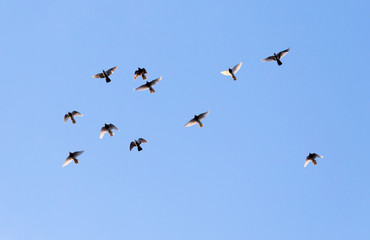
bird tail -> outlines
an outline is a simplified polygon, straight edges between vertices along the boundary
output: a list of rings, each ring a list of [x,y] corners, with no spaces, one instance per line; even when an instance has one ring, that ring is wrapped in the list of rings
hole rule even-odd
[[[142,149],[142,147],[138,145],[137,148],[138,146],[138,151],[141,151]]]
[[[277,59],[277,62],[279,66],[282,65],[282,61],[281,63],[280,59]]]
[[[312,163],[315,165],[317,165],[317,161],[314,159],[312,159]]]
[[[72,117],[71,116],[71,120],[74,125],[76,122],[74,118]]]
[[[200,126],[202,129],[204,125],[203,124],[201,121],[198,121],[199,126]]]
[[[111,82],[111,80],[107,75],[106,77],[106,81],[107,83]]]
[[[110,131],[108,132],[111,137],[115,135],[114,134],[112,131]]]
[[[76,165],[77,164],[79,163],[78,159],[74,159],[76,158],[73,159]]]
[[[235,82],[237,79],[235,75],[233,74],[232,73],[232,77]]]
[[[149,90],[149,91],[151,94],[155,93],[155,90],[154,89],[150,87]]]

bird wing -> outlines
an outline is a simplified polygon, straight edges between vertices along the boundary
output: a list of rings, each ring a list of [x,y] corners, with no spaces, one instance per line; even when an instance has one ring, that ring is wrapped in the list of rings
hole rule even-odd
[[[77,111],[73,111],[72,114],[73,118],[75,116],[83,116],[83,114],[81,114],[81,113]]]
[[[94,74],[93,78],[105,78],[103,73],[100,73],[95,75]]]
[[[109,124],[109,128],[112,129],[119,130],[115,125],[111,124]]]
[[[109,131],[104,127],[102,127],[101,130],[100,135],[100,139],[102,139],[105,133]]]
[[[274,56],[270,56],[262,60],[264,62],[271,62],[275,60]]]
[[[139,87],[133,90],[137,91],[141,91],[149,89],[149,87],[145,84],[143,85],[142,85]]]
[[[158,82],[162,80],[162,76],[158,78],[154,80],[153,79],[150,83],[152,87],[153,86],[157,84]]]
[[[137,77],[141,75],[139,74],[138,70],[136,70],[134,75],[134,79],[135,81]]]
[[[134,141],[130,143],[130,152],[132,149],[132,147],[133,149],[136,145]]]
[[[222,71],[221,74],[228,76],[231,76],[230,72],[227,70],[226,71]]]
[[[234,66],[232,70],[232,71],[234,74],[238,72],[242,65],[242,62],[240,62],[240,63]]]
[[[280,59],[284,57],[289,51],[290,49],[289,48],[287,49],[282,51],[277,54],[278,58]]]
[[[67,114],[65,114],[64,119],[64,123],[66,123],[69,117],[69,115]]]
[[[199,117],[199,120],[201,120],[205,118],[207,115],[208,117],[208,115],[210,112],[210,110],[206,112],[201,114],[197,117]]]
[[[116,66],[112,68],[111,68],[105,72],[108,74],[106,75],[110,76],[113,72],[114,74],[114,72],[117,68],[117,66]]]
[[[184,125],[184,127],[188,127],[193,125],[197,123],[197,121],[195,119],[191,119],[189,122]]]
[[[313,158],[323,158],[323,156],[319,155],[320,154],[313,153]]]
[[[142,138],[139,138],[138,141],[140,144],[143,143],[148,143],[148,141]]]
[[[306,167],[310,161],[310,159],[306,159],[304,165],[304,167]]]
[[[84,151],[77,151],[73,153],[73,157],[75,158],[82,154]]]
[[[73,158],[69,157],[68,156],[62,166],[63,167],[64,167],[73,161]]]

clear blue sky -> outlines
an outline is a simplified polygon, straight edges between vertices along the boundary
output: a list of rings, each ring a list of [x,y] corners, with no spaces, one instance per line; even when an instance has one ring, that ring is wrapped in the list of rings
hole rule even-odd
[[[126,239],[143,240],[167,240],[212,239],[254,240],[277,239],[293,240],[330,239],[368,239],[370,235],[370,183],[369,140],[370,130],[369,1],[93,1],[0,1],[1,16],[0,63],[2,71],[2,138],[1,142],[2,162],[0,170],[0,240]],[[146,67],[150,80],[163,76],[154,93],[132,91],[144,82],[132,79],[136,67]],[[194,114],[212,110],[204,122],[205,128],[183,126]],[[261,62],[263,58],[290,47],[291,51],[283,59],[283,65]],[[114,123],[120,130],[115,136],[99,139],[99,132],[104,123]],[[80,163],[61,167],[69,151],[86,150],[79,158]],[[117,69],[108,84],[91,76],[116,65]],[[219,73],[241,61],[243,65],[235,81]],[[63,114],[76,109],[85,115],[74,124],[63,122]],[[324,156],[315,166],[302,167],[308,152],[316,152]],[[148,140],[141,152],[129,151],[130,141],[140,136]]]

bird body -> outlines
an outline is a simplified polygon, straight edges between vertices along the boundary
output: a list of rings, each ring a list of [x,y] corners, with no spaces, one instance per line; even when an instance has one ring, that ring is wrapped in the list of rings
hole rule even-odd
[[[111,137],[114,136],[114,132],[111,130],[115,129],[113,130],[119,130],[115,125],[111,124],[106,124],[105,122],[105,125],[101,128],[100,135],[100,139],[102,139],[105,133],[108,132]]]
[[[66,123],[68,119],[72,119],[71,120],[74,125],[76,122],[77,121],[73,118],[76,116],[83,116],[82,114],[77,111],[73,111],[71,112],[67,112],[69,113],[65,114],[64,119],[64,123]]]
[[[149,82],[147,80],[146,83],[135,89],[133,90],[137,91],[141,91],[146,90],[148,89],[151,94],[155,93],[155,91],[153,87],[155,85],[160,81],[162,80],[162,77],[158,77],[160,78],[155,79]]]
[[[114,73],[114,72],[117,68],[117,66],[116,66],[112,68],[111,68],[108,70],[107,71],[103,70],[102,69],[102,73],[97,74],[92,77],[95,78],[105,78],[105,79],[107,83],[111,82],[111,79],[109,77],[110,75]]]
[[[262,60],[264,62],[266,62],[277,61],[277,63],[279,66],[283,64],[282,63],[280,60],[282,58],[290,51],[289,47],[288,49],[282,51],[277,54],[275,52],[273,56],[270,56]]]
[[[64,167],[73,161],[76,163],[74,164],[78,164],[79,162],[77,158],[80,155],[85,151],[77,151],[75,152],[69,152],[69,156],[66,159],[62,166],[63,167]]]
[[[315,153],[309,153],[309,154],[306,158],[304,165],[305,168],[311,160],[313,164],[316,165],[317,165],[316,157],[317,158],[322,158],[324,157],[320,155]]]
[[[235,65],[232,69],[230,68],[229,67],[227,71],[222,71],[221,74],[228,76],[232,76],[233,80],[236,81],[237,79],[235,75],[238,72],[242,65],[242,62],[238,63],[240,64]]]
[[[135,140],[130,143],[130,151],[135,147],[137,147],[139,152],[140,150],[141,152],[142,148],[140,145],[143,143],[148,143],[147,140],[146,140],[142,138],[137,139],[139,140]]]
[[[197,124],[202,128],[204,126],[202,122],[200,121],[203,119],[210,113],[210,110],[208,111],[198,115],[194,115],[193,119],[192,119],[187,123],[183,126],[187,127],[191,126],[195,124]]]

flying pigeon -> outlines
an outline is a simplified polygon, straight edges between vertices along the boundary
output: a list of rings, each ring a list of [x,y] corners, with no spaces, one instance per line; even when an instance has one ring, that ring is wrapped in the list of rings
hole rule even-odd
[[[288,53],[290,49],[289,48],[285,50],[278,53],[277,55],[275,52],[273,56],[270,56],[262,60],[264,62],[268,62],[277,61],[277,62],[279,66],[283,64],[282,63],[280,60],[282,58]]]
[[[76,122],[74,118],[76,116],[83,116],[83,114],[82,114],[77,111],[72,111],[72,113],[70,112],[69,111],[66,115],[65,113],[64,119],[64,123],[66,123],[69,118],[70,118],[73,124],[77,123]]]
[[[201,128],[203,127],[203,123],[200,121],[203,119],[210,113],[210,110],[208,111],[198,115],[194,115],[194,118],[189,121],[189,122],[184,125],[186,127],[192,126],[193,125],[197,123]]]
[[[234,80],[235,81],[237,80],[236,76],[234,75],[238,72],[242,65],[242,62],[240,62],[240,63],[236,65],[231,69],[229,68],[228,70],[224,71],[221,72],[221,74],[228,76],[232,76],[232,77]]]
[[[104,124],[106,125],[102,127],[101,130],[100,135],[100,139],[102,139],[105,133],[108,132],[111,137],[115,135],[114,134],[112,130],[115,129],[115,130],[119,130],[115,125],[111,124]]]
[[[85,151],[77,151],[72,153],[70,152],[69,151],[69,155],[66,159],[62,166],[63,167],[64,167],[73,161],[76,163],[74,164],[78,164],[79,162],[77,158],[80,155]]]
[[[146,70],[145,68],[140,68],[139,66],[138,70],[135,71],[134,79],[135,81],[137,77],[141,75],[143,80],[146,80],[147,78],[148,77],[144,74],[148,74],[149,75]]]
[[[317,165],[317,161],[314,159],[318,158],[322,158],[324,157],[320,155],[315,153],[309,153],[309,154],[306,158],[304,165],[305,168],[309,162],[312,161],[313,164],[316,165]]]
[[[141,151],[142,149],[140,145],[143,143],[148,143],[147,140],[146,140],[142,138],[137,139],[139,140],[135,140],[130,143],[130,151],[136,146],[138,149],[138,151]]]
[[[155,93],[155,90],[151,87],[157,84],[158,82],[162,80],[162,77],[160,77],[156,79],[149,82],[147,80],[146,83],[135,89],[133,90],[137,91],[141,91],[149,89],[150,94]]]
[[[108,77],[117,69],[117,66],[114,67],[106,71],[103,70],[102,73],[97,74],[92,77],[94,78],[105,78],[107,83],[108,83],[112,80]]]

